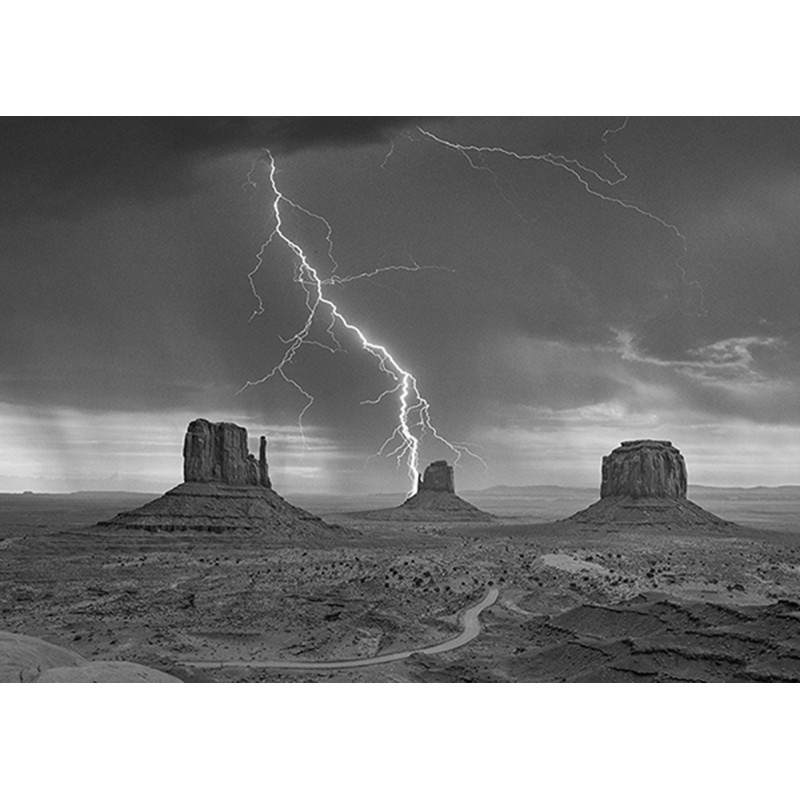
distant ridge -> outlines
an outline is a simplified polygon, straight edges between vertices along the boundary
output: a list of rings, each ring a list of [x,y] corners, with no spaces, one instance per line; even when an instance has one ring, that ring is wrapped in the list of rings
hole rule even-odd
[[[146,491],[110,490],[80,490],[75,492],[65,493],[66,496],[81,497],[101,497],[124,496],[135,496],[140,497],[145,496],[156,497],[164,492]]]

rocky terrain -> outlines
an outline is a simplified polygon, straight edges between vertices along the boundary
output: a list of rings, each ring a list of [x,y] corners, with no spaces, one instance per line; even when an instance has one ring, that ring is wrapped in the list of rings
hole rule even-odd
[[[76,652],[52,644],[46,641],[22,634],[0,631],[0,683],[33,682],[58,683],[66,682],[95,683],[128,683],[181,682],[178,678],[142,665],[120,660],[110,661],[88,661]]]
[[[276,527],[274,515],[255,508],[242,514],[264,524],[212,525],[202,513],[195,529],[165,521],[149,526],[84,526],[109,511],[108,502],[84,496],[65,527],[63,504],[0,517],[0,631],[40,638],[89,662],[131,662],[184,680],[231,681],[783,681],[800,679],[797,631],[800,615],[800,505],[781,507],[784,532],[674,518],[666,525],[649,518],[599,517],[542,523],[535,502],[529,514],[480,522],[372,520],[368,515],[326,515],[327,522],[299,537],[292,530],[302,519]],[[496,602],[481,612],[482,633],[459,649],[379,665],[329,669],[322,662],[420,650],[458,635],[462,610],[476,603],[493,587],[500,591]],[[248,662],[274,660],[321,661],[319,670],[287,670],[248,666]],[[646,509],[670,499],[680,505],[686,497],[607,497]],[[182,666],[191,661],[243,662],[219,669]],[[262,486],[230,484],[228,490],[275,491]],[[196,481],[182,485],[217,490],[221,483]],[[130,508],[130,498],[121,497],[118,509]],[[36,504],[35,496],[8,507]]]
[[[664,593],[673,603],[714,608],[781,609],[784,616],[800,593],[800,543],[794,534],[775,534],[732,526],[710,530],[657,530],[632,526],[609,531],[569,523],[428,524],[406,532],[363,521],[362,535],[336,542],[324,536],[308,542],[277,541],[252,533],[130,531],[114,533],[42,529],[14,538],[0,562],[0,629],[41,637],[91,660],[127,660],[159,669],[186,680],[426,680],[445,675],[451,680],[557,680],[571,675],[523,673],[510,665],[514,659],[569,640],[585,641],[584,631],[546,642],[538,631],[562,614],[580,607],[612,607],[651,592]],[[484,631],[471,644],[451,653],[379,667],[334,671],[288,672],[239,668],[211,671],[180,669],[179,662],[195,659],[320,659],[356,658],[435,644],[456,634],[459,610],[475,602],[489,585],[500,588],[500,600],[481,615]],[[753,616],[751,629],[764,625],[767,637],[775,617]],[[635,639],[636,630],[620,636]]]

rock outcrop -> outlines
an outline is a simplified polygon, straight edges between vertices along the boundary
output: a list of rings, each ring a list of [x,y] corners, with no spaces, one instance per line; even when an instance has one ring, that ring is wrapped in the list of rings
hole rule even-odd
[[[38,638],[7,631],[0,631],[0,683],[32,682],[45,683],[59,682],[100,683],[182,682],[181,680],[166,673],[143,665],[125,661],[110,661],[90,662],[77,653]]]
[[[357,516],[369,519],[386,520],[447,521],[488,521],[494,518],[492,514],[483,511],[459,497],[455,492],[454,468],[442,459],[431,463],[418,480],[418,491],[399,507],[359,513]]]
[[[342,527],[327,524],[320,518],[292,505],[271,488],[266,457],[266,437],[260,437],[260,450],[258,459],[248,452],[248,437],[246,428],[227,422],[213,423],[198,418],[189,424],[183,444],[183,463],[184,482],[150,503],[97,524],[104,528],[149,531],[175,532],[192,531],[254,533],[268,532],[281,538],[292,539],[309,535],[327,535],[346,532]]]
[[[0,683],[184,683],[180,679],[156,669],[127,661],[88,661],[76,652],[35,637],[9,631],[0,631]]]
[[[698,506],[687,499],[687,470],[683,455],[667,440],[632,440],[623,442],[602,460],[602,474],[599,501],[567,519],[572,521],[597,525],[622,524],[668,527],[690,527],[700,525],[732,525]]]
[[[439,460],[431,463],[425,470],[424,474],[419,477],[418,482],[418,492],[427,491],[433,491],[446,492],[455,495],[454,468],[444,460]]]
[[[230,485],[259,486],[271,488],[266,459],[266,437],[260,437],[260,451],[258,460],[248,452],[247,429],[229,422],[211,423],[204,419],[196,419],[189,424],[184,440],[183,453],[184,482],[219,483]]]
[[[677,448],[669,441],[657,440],[633,440],[624,442],[602,460],[601,498],[611,496],[624,496],[632,498],[657,497],[685,498],[687,490],[687,473],[684,458]]]
[[[53,668],[70,667],[80,667],[87,661],[77,653],[38,638],[8,631],[0,631],[0,683],[19,682],[35,682],[41,673]]]

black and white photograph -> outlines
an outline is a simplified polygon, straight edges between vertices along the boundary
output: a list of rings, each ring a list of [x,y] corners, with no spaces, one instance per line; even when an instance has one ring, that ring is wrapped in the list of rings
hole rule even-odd
[[[374,14],[346,7],[245,7],[224,9],[122,8],[104,20],[90,7],[15,10],[3,62],[10,92],[0,122],[0,693],[8,796],[371,798],[781,796],[790,792],[792,685],[800,680],[800,116],[792,116],[790,28],[769,17],[586,7],[580,13],[408,6]]]
[[[3,238],[1,457],[3,680],[29,682],[744,682],[800,680],[799,291],[800,124],[796,118],[472,117],[7,118],[2,124]]]

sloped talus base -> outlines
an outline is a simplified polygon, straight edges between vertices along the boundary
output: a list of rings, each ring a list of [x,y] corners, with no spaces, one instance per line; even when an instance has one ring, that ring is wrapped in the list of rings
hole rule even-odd
[[[398,507],[367,512],[358,516],[370,519],[381,520],[441,521],[488,521],[494,518],[492,514],[483,511],[454,494],[444,491],[422,489]]]
[[[714,525],[719,526],[731,526],[735,524],[718,517],[685,498],[637,498],[613,496],[603,498],[585,509],[569,517],[568,521],[596,524],[618,524],[689,527]]]
[[[119,514],[110,520],[98,524],[105,528],[154,531],[209,531],[213,532],[234,531],[271,532],[288,535],[309,534],[334,534],[343,530],[338,526],[332,526],[306,511],[290,504],[273,490],[262,487],[190,482],[180,484],[159,498],[137,509]]]

